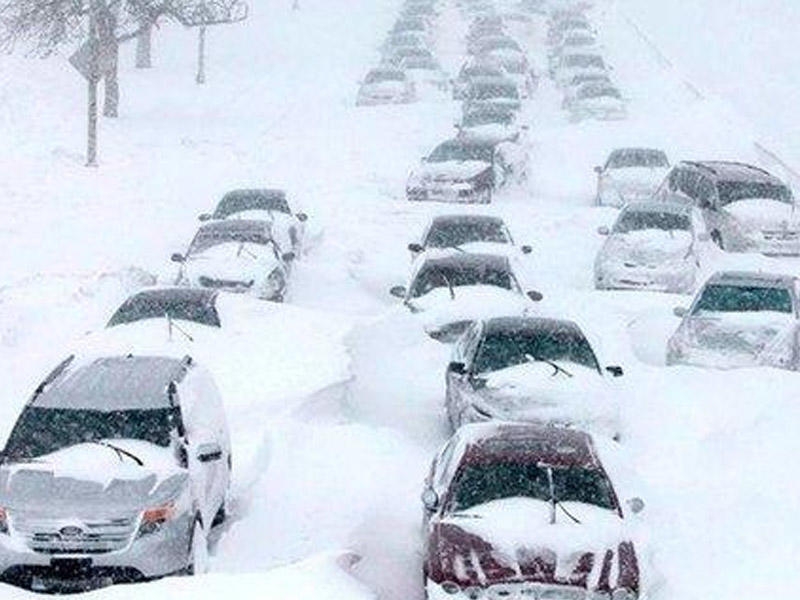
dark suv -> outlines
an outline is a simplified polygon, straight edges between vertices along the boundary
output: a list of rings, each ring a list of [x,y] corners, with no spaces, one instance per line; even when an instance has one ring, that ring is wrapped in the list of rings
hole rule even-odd
[[[678,163],[669,173],[656,194],[659,199],[689,202],[699,210],[711,239],[723,250],[737,252],[759,252],[772,255],[800,255],[800,220],[794,215],[794,200],[790,188],[779,179],[763,169],[743,163],[717,161],[687,162]]]

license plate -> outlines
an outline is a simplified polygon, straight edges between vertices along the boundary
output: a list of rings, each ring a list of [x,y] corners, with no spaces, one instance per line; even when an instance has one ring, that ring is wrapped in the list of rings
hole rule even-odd
[[[51,560],[50,565],[53,573],[53,577],[60,579],[81,578],[89,575],[93,566],[93,562],[91,558],[81,558],[77,559],[69,558],[55,558]]]

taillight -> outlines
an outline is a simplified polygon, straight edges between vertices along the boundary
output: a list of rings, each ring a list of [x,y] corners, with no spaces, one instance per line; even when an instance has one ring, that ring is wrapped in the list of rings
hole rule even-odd
[[[163,524],[173,518],[175,514],[175,507],[174,503],[169,503],[164,505],[148,509],[143,512],[139,531],[140,535],[145,535],[158,531]]]

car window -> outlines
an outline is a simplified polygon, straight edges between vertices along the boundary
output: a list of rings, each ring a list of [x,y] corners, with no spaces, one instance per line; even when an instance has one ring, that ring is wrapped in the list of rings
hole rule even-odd
[[[485,264],[449,266],[437,265],[427,265],[420,270],[414,281],[410,296],[416,298],[424,295],[437,288],[442,288],[478,285],[487,285],[499,287],[509,290],[513,289],[514,278],[507,269]]]
[[[146,294],[140,294],[125,301],[114,314],[108,323],[108,327],[131,323],[143,320],[168,317],[172,319],[190,321],[209,326],[220,327],[220,321],[219,316],[214,306],[204,298],[196,300],[178,297],[171,297],[166,295]]]
[[[697,195],[697,187],[699,180],[699,175],[692,170],[683,170],[683,173],[680,179],[680,191],[693,200],[696,201]]]
[[[761,182],[745,181],[721,181],[718,183],[719,199],[719,205],[724,206],[737,201],[749,199],[768,199],[786,203],[792,203],[792,196],[791,192],[785,185],[779,184]]]
[[[427,236],[425,243],[425,247],[442,248],[450,248],[474,242],[488,242],[505,244],[509,243],[502,220],[488,220],[456,221],[434,224]]]
[[[716,284],[710,284],[704,288],[693,309],[692,314],[704,312],[770,312],[793,313],[792,295],[787,288],[771,287],[747,286]]]
[[[271,243],[272,241],[265,231],[236,229],[201,229],[197,234],[190,245],[188,253],[190,255],[198,254],[214,246],[226,243],[233,243],[267,245]]]
[[[683,214],[671,212],[659,212],[651,210],[624,210],[614,225],[613,229],[613,233],[624,234],[634,231],[647,230],[662,230],[666,231],[687,230],[691,229],[691,220],[688,214]]]
[[[713,183],[707,176],[698,175],[696,189],[696,201],[698,206],[702,208],[709,208],[714,206],[715,188]]]

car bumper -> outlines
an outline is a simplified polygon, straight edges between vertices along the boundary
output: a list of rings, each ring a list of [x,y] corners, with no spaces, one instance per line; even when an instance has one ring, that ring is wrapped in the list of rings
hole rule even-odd
[[[77,553],[56,555],[28,550],[20,540],[12,540],[6,535],[0,536],[0,580],[14,585],[46,591],[90,589],[99,585],[143,581],[181,572],[189,568],[190,554],[190,543],[192,519],[188,514],[176,518],[153,533],[135,537],[123,550],[98,554],[85,554]]]
[[[414,98],[410,96],[395,96],[391,97],[359,97],[356,102],[357,106],[373,106],[384,105],[405,104],[413,102]]]
[[[457,203],[473,203],[478,201],[479,197],[478,191],[471,187],[458,188],[454,187],[441,186],[427,188],[423,187],[407,188],[407,199],[410,201],[427,201]]]
[[[594,598],[602,598],[605,596],[596,596],[585,589],[576,586],[558,585],[519,582],[511,583],[501,583],[493,585],[465,588],[450,594],[440,585],[428,580],[426,584],[426,595],[428,600],[472,600],[476,598],[491,600],[499,599],[514,600],[533,600],[543,598],[550,600],[590,600]]]
[[[595,287],[599,290],[642,290],[672,293],[690,293],[695,287],[697,269],[691,265],[684,268],[665,270],[642,268],[631,268],[623,266],[615,267],[600,267],[595,269]]]

